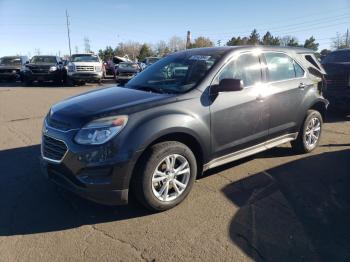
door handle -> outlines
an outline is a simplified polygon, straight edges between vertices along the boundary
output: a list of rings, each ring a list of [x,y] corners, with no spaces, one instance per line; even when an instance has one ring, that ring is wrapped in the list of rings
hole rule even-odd
[[[298,87],[298,88],[302,89],[306,89],[304,88],[308,86],[303,83],[300,83]]]
[[[260,93],[256,98],[257,101],[262,102],[264,101],[264,98]]]

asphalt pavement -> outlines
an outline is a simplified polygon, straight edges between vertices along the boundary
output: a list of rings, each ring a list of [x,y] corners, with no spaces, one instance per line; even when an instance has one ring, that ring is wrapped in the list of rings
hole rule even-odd
[[[39,164],[41,127],[43,119],[52,104],[70,96],[94,89],[115,85],[112,80],[101,85],[89,84],[77,87],[57,86],[43,84],[30,87],[22,87],[21,83],[0,83],[0,261],[289,261],[350,261],[350,117],[330,115],[325,124],[320,146],[311,154],[295,155],[287,144],[260,154],[208,171],[197,180],[188,198],[174,209],[160,213],[151,213],[132,200],[128,206],[112,207],[101,206],[80,198],[55,186],[41,175]]]

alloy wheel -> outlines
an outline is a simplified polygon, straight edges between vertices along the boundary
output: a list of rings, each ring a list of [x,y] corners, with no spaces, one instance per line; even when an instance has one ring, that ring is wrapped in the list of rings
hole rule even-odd
[[[304,138],[306,143],[307,147],[311,148],[315,146],[317,143],[319,139],[321,131],[321,123],[319,119],[315,117],[313,119],[312,117],[307,125]]]
[[[190,166],[188,160],[184,156],[177,154],[172,154],[167,156],[160,161],[155,170],[152,177],[152,191],[156,198],[161,201],[167,202],[172,201],[176,199],[184,192],[188,185],[190,178],[191,173]]]

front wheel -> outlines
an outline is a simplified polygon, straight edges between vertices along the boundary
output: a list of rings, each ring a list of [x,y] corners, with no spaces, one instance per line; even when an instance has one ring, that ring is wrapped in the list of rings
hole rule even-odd
[[[137,199],[147,208],[154,211],[163,211],[172,208],[184,200],[189,193],[193,185],[197,172],[197,166],[196,159],[192,151],[185,145],[181,143],[173,141],[159,143],[153,146],[150,149],[141,160],[140,166],[136,168],[137,173],[135,175],[133,191]]]
[[[298,153],[308,153],[314,150],[318,145],[320,140],[322,129],[323,124],[323,120],[321,115],[318,111],[314,110],[309,110],[307,111],[307,115],[306,117],[296,140],[291,143],[294,150]]]

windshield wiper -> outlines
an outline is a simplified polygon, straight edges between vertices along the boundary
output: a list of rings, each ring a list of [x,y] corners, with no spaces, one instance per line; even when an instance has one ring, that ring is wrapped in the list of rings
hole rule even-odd
[[[164,89],[159,87],[149,86],[138,86],[140,85],[134,87],[136,88],[134,89],[139,90],[148,91],[158,93],[162,93],[160,94],[166,93]]]

